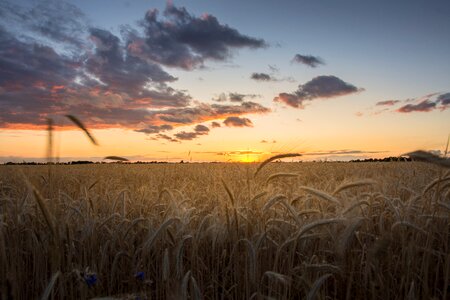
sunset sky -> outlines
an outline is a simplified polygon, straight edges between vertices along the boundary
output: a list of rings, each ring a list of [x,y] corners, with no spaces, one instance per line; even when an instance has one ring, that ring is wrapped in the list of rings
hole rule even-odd
[[[257,161],[277,153],[300,152],[303,160],[320,159],[337,160],[393,156],[418,149],[444,151],[450,128],[450,1],[263,1],[259,0],[121,1],[88,0],[72,1],[18,1],[0,0],[0,162],[42,160],[46,154],[47,117],[55,121],[55,154],[63,160],[99,159],[109,155],[123,156],[132,160]],[[83,133],[66,118],[66,114],[77,116],[92,132],[100,146],[92,145]]]

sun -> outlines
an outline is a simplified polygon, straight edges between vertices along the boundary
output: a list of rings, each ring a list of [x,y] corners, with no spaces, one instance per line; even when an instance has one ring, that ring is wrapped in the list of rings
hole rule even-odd
[[[259,155],[253,154],[244,154],[239,156],[238,161],[244,163],[252,163],[258,161]]]

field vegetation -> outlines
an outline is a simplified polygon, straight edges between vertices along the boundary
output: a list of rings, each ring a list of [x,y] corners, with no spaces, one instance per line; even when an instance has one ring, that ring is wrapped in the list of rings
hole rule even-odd
[[[2,299],[89,299],[93,298],[124,299],[448,299],[450,278],[450,175],[446,168],[422,162],[392,162],[388,163],[268,163],[263,165],[250,163],[135,165],[125,164],[21,166],[0,166],[0,271]]]

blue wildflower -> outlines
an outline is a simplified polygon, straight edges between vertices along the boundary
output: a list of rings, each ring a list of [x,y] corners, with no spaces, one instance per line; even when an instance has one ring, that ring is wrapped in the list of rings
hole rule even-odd
[[[89,274],[85,274],[84,277],[85,282],[88,286],[89,288],[95,285],[97,281],[97,275],[94,273],[87,273]]]
[[[145,272],[141,271],[139,273],[138,271],[135,275],[135,278],[141,281],[143,281],[145,278]]]

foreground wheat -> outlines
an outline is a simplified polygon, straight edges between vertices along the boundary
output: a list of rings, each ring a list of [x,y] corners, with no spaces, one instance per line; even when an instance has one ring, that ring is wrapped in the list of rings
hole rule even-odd
[[[262,168],[252,164],[203,164],[54,166],[51,173],[43,166],[0,166],[0,259],[1,299],[86,299],[103,297],[133,299],[299,299],[445,299],[449,298],[450,266],[449,236],[450,198],[450,175],[437,166],[420,163],[269,163]]]

